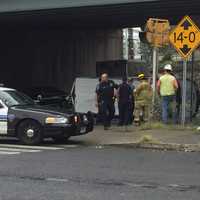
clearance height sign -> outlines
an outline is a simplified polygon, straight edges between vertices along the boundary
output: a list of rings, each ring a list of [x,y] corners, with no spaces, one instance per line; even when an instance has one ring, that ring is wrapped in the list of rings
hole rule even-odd
[[[199,29],[192,20],[189,16],[185,16],[177,26],[172,31],[169,36],[169,39],[171,43],[176,49],[177,51],[184,60],[183,65],[182,94],[182,106],[181,117],[182,125],[185,125],[186,119],[186,105],[187,91],[186,93],[187,83],[186,81],[187,77],[187,61],[189,57],[195,49],[199,46],[200,42],[200,31]]]
[[[192,20],[189,16],[185,16],[181,21],[174,29],[170,34],[169,39],[171,43],[176,49],[182,58],[186,60],[199,45],[200,43],[200,31],[199,29]]]

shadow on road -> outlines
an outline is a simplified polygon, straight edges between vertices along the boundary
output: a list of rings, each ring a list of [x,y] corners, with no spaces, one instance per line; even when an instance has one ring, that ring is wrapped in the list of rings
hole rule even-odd
[[[88,143],[84,141],[70,139],[66,141],[60,142],[56,142],[52,139],[50,138],[46,138],[48,139],[44,139],[44,140],[39,146],[43,145],[47,146],[52,145],[75,145],[84,146],[88,145]],[[21,144],[19,140],[16,138],[4,137],[0,137],[0,145],[3,144],[15,145],[19,145]]]

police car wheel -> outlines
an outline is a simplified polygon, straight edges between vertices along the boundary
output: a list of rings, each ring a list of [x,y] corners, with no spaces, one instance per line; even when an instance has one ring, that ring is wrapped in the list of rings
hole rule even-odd
[[[57,136],[51,138],[53,139],[55,143],[61,143],[59,144],[66,143],[67,142],[70,137],[71,136],[58,136],[56,137]]]
[[[31,120],[28,120],[21,122],[18,127],[17,131],[18,137],[21,142],[22,143],[28,145],[32,145],[39,144],[41,143],[43,138],[42,129],[39,123],[35,121]]]

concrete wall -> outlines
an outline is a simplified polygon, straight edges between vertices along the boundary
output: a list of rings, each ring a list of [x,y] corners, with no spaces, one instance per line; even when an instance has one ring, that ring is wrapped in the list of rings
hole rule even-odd
[[[5,73],[0,73],[0,80],[10,87],[16,87],[14,88],[37,86],[54,86],[62,89],[69,90],[75,77],[94,77],[96,73],[96,61],[115,60],[122,58],[122,37],[121,30],[89,30],[85,31],[79,30],[74,30],[60,29],[58,30],[24,30],[12,32],[12,31],[0,33],[0,41],[2,45],[0,47],[0,69]]]
[[[122,59],[122,34],[121,30],[100,30],[96,31],[93,31],[81,32],[77,34],[77,37],[75,41],[76,42],[75,46],[76,60],[76,75],[79,76],[84,76],[88,77],[97,75],[96,74],[96,62],[98,61],[115,60]]]
[[[122,48],[121,31],[115,30],[101,30],[99,31],[75,31],[68,33],[64,32],[60,33],[60,37],[56,37],[57,32],[54,33],[52,39],[53,40],[50,44],[48,41],[48,48],[50,52],[47,56],[55,57],[48,65],[41,64],[41,60],[48,61],[49,59],[44,56],[44,52],[41,47],[37,52],[39,58],[34,59],[39,63],[35,63],[33,67],[33,76],[32,83],[42,85],[47,84],[51,85],[55,83],[60,88],[69,89],[75,77],[94,77],[96,74],[96,61],[115,60],[122,58]],[[39,75],[38,80],[34,77]],[[44,80],[44,76],[46,77]]]

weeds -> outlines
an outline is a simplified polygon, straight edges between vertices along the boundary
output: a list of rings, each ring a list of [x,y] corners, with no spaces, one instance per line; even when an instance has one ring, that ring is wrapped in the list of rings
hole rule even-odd
[[[156,129],[171,130],[189,130],[194,131],[192,130],[196,131],[197,127],[198,126],[190,125],[191,124],[184,126],[180,125],[168,124],[167,125],[160,122],[151,122],[143,124],[138,128],[141,130],[151,130]]]
[[[141,144],[147,143],[154,144],[160,144],[160,142],[152,137],[152,135],[144,135],[139,139],[138,143]]]

